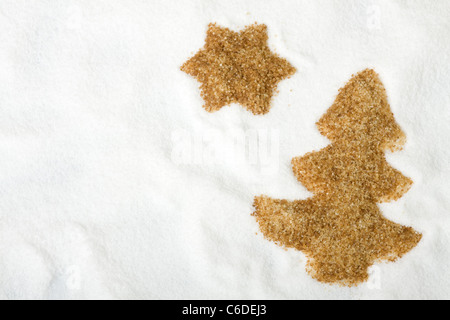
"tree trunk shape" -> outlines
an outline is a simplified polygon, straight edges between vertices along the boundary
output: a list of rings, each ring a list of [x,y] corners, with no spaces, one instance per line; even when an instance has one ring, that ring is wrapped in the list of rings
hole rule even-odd
[[[365,70],[354,77],[340,92],[335,103],[318,123],[319,130],[333,142],[322,151],[310,153],[292,161],[294,173],[299,181],[314,194],[312,198],[302,201],[275,200],[265,196],[255,198],[255,210],[254,214],[265,237],[284,247],[297,249],[305,253],[308,258],[307,268],[312,277],[322,282],[335,283],[352,286],[368,280],[368,270],[374,263],[382,261],[394,261],[406,254],[420,242],[422,235],[411,228],[399,225],[383,217],[377,203],[393,201],[403,196],[414,183],[387,163],[384,153],[387,149],[394,150],[399,149],[405,140],[405,136],[396,122],[388,104],[385,89],[374,70]]]

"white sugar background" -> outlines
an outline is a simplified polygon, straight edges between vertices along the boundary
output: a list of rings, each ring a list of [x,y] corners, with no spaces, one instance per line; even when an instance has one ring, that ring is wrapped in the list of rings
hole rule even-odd
[[[79,0],[0,0],[0,299],[450,299],[450,110],[450,2],[445,0],[421,1],[392,1],[207,0],[171,1]],[[408,142],[404,150],[387,156],[390,163],[415,181],[413,189],[397,202],[379,205],[387,218],[422,231],[425,236],[419,246],[397,263],[377,264],[373,281],[353,289],[319,284],[305,273],[306,256],[293,250],[286,251],[263,239],[251,214],[253,197],[260,194],[289,199],[305,199],[311,195],[294,178],[289,164],[292,158],[324,147],[329,143],[315,128],[315,122],[325,113],[351,75],[366,68],[374,68],[384,81],[394,115],[407,134]],[[203,110],[197,82],[179,70],[182,63],[203,46],[207,24],[213,22],[237,30],[256,21],[269,25],[270,47],[297,67],[297,75],[281,83],[270,114],[256,117],[236,104],[211,115]],[[193,137],[213,131],[226,136],[237,130],[270,130],[279,132],[279,169],[264,175],[260,167],[249,163],[178,164],[173,158],[173,133],[182,130]]]

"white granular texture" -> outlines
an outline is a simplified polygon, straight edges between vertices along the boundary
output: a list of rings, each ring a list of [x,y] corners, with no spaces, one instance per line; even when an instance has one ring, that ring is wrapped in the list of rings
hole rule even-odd
[[[0,11],[0,298],[79,298],[286,299],[450,299],[450,126],[450,3],[446,0],[421,1],[309,0],[175,0],[171,1],[81,0],[1,0]],[[355,288],[342,288],[317,282],[305,272],[306,256],[293,248],[287,251],[264,239],[251,212],[254,195],[264,194],[274,199],[301,200],[314,196],[292,174],[291,159],[326,147],[331,143],[318,132],[315,123],[327,112],[341,86],[355,73],[368,68],[375,69],[387,90],[393,115],[408,139],[402,151],[386,154],[388,164],[415,182],[409,192],[395,202],[377,205],[385,218],[424,234],[420,244],[395,263],[377,263],[371,268],[368,282]],[[298,70],[291,78],[280,82],[269,113],[257,117],[238,105],[212,113],[205,112],[198,83],[179,68],[204,45],[208,25],[213,22],[237,32],[256,22],[267,25],[269,48]],[[260,148],[256,142],[248,150],[256,150],[257,157],[240,161],[235,152],[224,147],[226,140],[242,130],[248,140],[256,134],[260,141],[273,140],[273,148]],[[186,163],[177,162],[178,143],[172,136],[179,131],[189,143],[180,143],[188,155]],[[218,148],[224,156],[205,161],[212,148]],[[212,140],[212,132],[225,139]]]

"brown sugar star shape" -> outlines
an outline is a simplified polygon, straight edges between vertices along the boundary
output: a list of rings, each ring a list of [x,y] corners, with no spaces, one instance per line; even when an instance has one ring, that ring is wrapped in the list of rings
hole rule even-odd
[[[268,45],[267,25],[254,24],[239,32],[235,32],[227,28],[220,27],[216,24],[210,24],[208,28],[205,46],[182,66],[181,70],[197,79],[201,84],[201,94],[205,102],[204,108],[209,112],[215,112],[227,105],[234,103],[240,104],[256,115],[267,114],[271,107],[271,101],[276,91],[279,82],[293,75],[297,71],[289,62],[271,51]]]
[[[308,258],[307,268],[310,275],[320,282],[353,286],[368,280],[370,267],[375,263],[382,261],[396,261],[414,248],[422,240],[422,235],[413,229],[393,222],[384,217],[377,203],[395,201],[402,197],[412,186],[413,181],[389,165],[384,154],[387,150],[396,151],[406,142],[406,136],[397,123],[390,108],[385,88],[374,70],[364,70],[352,78],[340,92],[335,102],[317,124],[319,131],[333,142],[329,146],[321,150],[292,160],[293,170],[297,178],[314,196],[306,200],[293,201],[272,199],[265,196],[254,198],[255,216],[261,230],[266,238],[286,248],[293,248],[303,252]]]

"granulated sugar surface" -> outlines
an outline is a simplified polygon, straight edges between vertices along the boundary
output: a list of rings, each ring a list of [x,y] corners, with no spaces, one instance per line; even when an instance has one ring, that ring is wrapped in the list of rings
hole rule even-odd
[[[390,0],[177,0],[166,1],[86,0],[1,0],[0,13],[0,299],[244,299],[450,299],[450,41],[450,2],[446,0],[420,1]],[[179,69],[204,46],[209,24],[214,23],[239,34],[249,26],[252,30],[267,26],[267,46],[298,70],[294,75],[279,82],[270,101],[270,112],[256,117],[241,102],[212,113],[205,111],[197,80]],[[349,287],[318,282],[305,271],[308,256],[295,248],[286,250],[263,237],[253,213],[253,198],[258,195],[287,200],[289,209],[309,212],[308,218],[323,230],[325,224],[344,228],[350,235],[337,234],[342,239],[354,238],[357,246],[348,250],[329,249],[362,261],[362,269],[330,273],[316,263],[313,270],[325,270],[320,278],[366,277],[364,267],[376,257],[394,257],[412,247],[417,236],[409,226],[424,236],[416,246],[395,263],[375,263],[370,269],[368,282]],[[364,161],[367,171],[359,170],[358,147],[338,142],[341,134],[347,142],[358,126],[344,112],[339,122],[330,118],[322,121],[324,137],[315,125],[333,104],[340,88],[355,74],[368,68],[376,70],[386,89],[392,114],[405,136],[403,151],[381,152],[401,143],[403,136],[383,109],[375,109],[381,118],[370,130],[378,130],[381,124],[391,125],[389,139],[382,130],[378,147],[369,145],[372,155]],[[368,214],[333,220],[327,216],[340,209],[350,184],[360,185],[363,177],[367,177],[367,187],[358,201]],[[334,175],[347,176],[331,200],[305,189],[338,189],[312,161],[332,163],[348,149]],[[320,236],[301,224],[308,247],[320,248]],[[295,162],[303,180],[299,183],[292,171],[291,160],[296,156],[306,160]],[[270,99],[260,100],[249,94],[264,109]],[[314,212],[323,212],[325,221],[318,221]],[[379,176],[370,173],[377,163]],[[370,223],[381,230],[372,234]],[[384,236],[383,242],[368,239]],[[317,251],[319,259],[328,251]],[[368,254],[360,255],[362,245]]]

